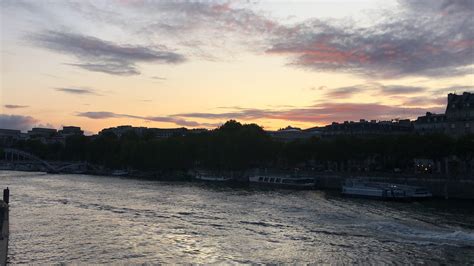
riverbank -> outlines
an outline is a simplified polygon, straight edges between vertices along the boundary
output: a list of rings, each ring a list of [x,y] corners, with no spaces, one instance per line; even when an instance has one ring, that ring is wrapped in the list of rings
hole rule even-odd
[[[434,197],[460,199],[474,199],[474,178],[459,178],[454,179],[439,175],[418,175],[386,173],[373,173],[325,172],[309,171],[279,170],[273,170],[265,171],[265,175],[274,176],[301,176],[315,178],[317,189],[328,190],[340,190],[345,180],[349,178],[364,178],[372,181],[404,184],[424,187],[430,190]],[[105,168],[95,167],[95,170],[87,169],[69,169],[69,171],[64,171],[65,174],[81,174],[111,176],[124,177],[138,179],[164,181],[194,181],[197,173],[205,172],[210,175],[230,177],[235,182],[244,183],[248,183],[248,177],[259,171],[254,169],[245,171],[213,171],[209,170],[169,171],[157,171],[123,170],[119,171]],[[46,172],[47,170],[35,164],[21,163],[23,164],[0,163],[0,170],[29,171],[41,171]],[[57,164],[64,164],[64,162],[50,162],[52,165]]]

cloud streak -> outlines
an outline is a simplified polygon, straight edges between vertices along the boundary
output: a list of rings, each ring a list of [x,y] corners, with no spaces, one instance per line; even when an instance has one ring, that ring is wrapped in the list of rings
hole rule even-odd
[[[365,87],[366,86],[349,86],[347,87],[342,87],[334,89],[331,90],[326,93],[325,96],[331,98],[347,98],[364,91]]]
[[[447,103],[447,101],[446,97],[399,97],[401,98],[397,98],[402,101],[403,105],[408,107],[419,106],[437,106],[441,107],[437,110],[439,111],[443,111],[440,109],[445,107]]]
[[[370,93],[375,96],[386,96],[390,97],[404,95],[413,95],[425,93],[429,91],[429,88],[423,87],[414,86],[396,85],[384,85],[380,83],[376,82],[372,82],[365,84],[360,84],[351,86],[335,88],[330,89],[326,88],[325,98],[344,99],[352,97],[358,94],[363,94]]]
[[[99,94],[93,90],[86,88],[55,88],[56,91],[58,91],[70,94],[79,95],[101,95]]]
[[[421,87],[412,86],[396,85],[390,85],[386,86],[381,86],[381,87],[380,91],[382,95],[397,95],[404,94],[402,95],[423,93],[427,91],[427,88]]]
[[[201,126],[206,127],[215,127],[220,125],[222,123],[201,123],[184,119],[178,117],[166,116],[141,116],[126,114],[115,113],[113,112],[97,111],[99,112],[82,112],[77,114],[77,116],[90,118],[91,119],[100,119],[121,118],[125,118],[138,119],[147,121],[160,122],[173,123],[180,126],[195,127]]]
[[[9,104],[5,104],[4,107],[10,109],[16,109],[27,108],[30,106],[25,105],[21,105]]]
[[[145,62],[167,64],[177,64],[185,61],[185,57],[178,53],[172,51],[166,47],[157,45],[150,47],[134,45],[124,45],[85,35],[55,31],[44,31],[44,32],[33,34],[29,38],[33,44],[55,52],[66,54],[74,57],[80,61],[80,63],[68,64],[70,65],[82,68],[89,71],[105,73],[115,75],[136,75],[141,74],[136,64]]]
[[[358,120],[362,118],[368,119],[389,120],[396,118],[414,118],[425,113],[428,109],[416,107],[408,107],[392,106],[375,103],[323,103],[303,108],[295,108],[282,110],[262,109],[241,109],[234,112],[218,113],[185,113],[173,115],[177,117],[208,119],[240,119],[245,120],[272,119],[299,122],[306,122],[318,124],[328,124],[332,122],[340,122],[348,120]],[[433,108],[429,111],[442,111],[442,108]]]
[[[166,80],[166,78],[158,76],[152,76],[151,79],[158,80]]]

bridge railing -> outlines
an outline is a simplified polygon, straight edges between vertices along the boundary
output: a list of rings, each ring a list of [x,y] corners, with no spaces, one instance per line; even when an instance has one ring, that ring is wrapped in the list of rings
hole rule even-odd
[[[2,151],[7,154],[13,154],[18,155],[31,160],[36,161],[44,165],[48,170],[52,171],[56,171],[56,170],[52,165],[36,156],[27,152],[21,150],[10,148],[6,148]]]
[[[86,162],[77,162],[57,167],[55,167],[46,161],[30,153],[20,150],[12,148],[6,148],[3,150],[5,154],[14,154],[31,160],[40,163],[46,167],[49,171],[54,172],[58,172],[66,169],[85,165],[87,168],[91,168],[97,171],[97,167]]]

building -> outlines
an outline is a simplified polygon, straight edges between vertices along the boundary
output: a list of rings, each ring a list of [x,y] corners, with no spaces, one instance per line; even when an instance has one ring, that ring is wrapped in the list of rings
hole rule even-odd
[[[57,134],[57,130],[56,129],[48,128],[32,128],[32,130],[28,131],[27,135],[28,133],[29,138],[48,138],[52,137]]]
[[[465,92],[460,95],[450,93],[448,96],[448,100],[445,114],[434,114],[429,112],[424,116],[419,116],[415,122],[415,131],[420,134],[426,134],[443,133],[455,137],[462,136],[468,134],[474,134],[474,94],[469,92]]]
[[[474,93],[465,92],[461,95],[454,94],[452,93],[448,94],[448,101],[445,114],[448,120],[474,120]]]
[[[20,130],[4,129],[0,129],[0,146],[10,146],[14,144],[19,141],[30,140],[38,140],[44,144],[52,144],[57,143],[64,144],[65,137],[59,134],[56,129],[44,128],[34,128],[28,132],[23,134]]]
[[[57,130],[56,129],[48,128],[33,128],[32,130],[28,131],[27,135],[27,139],[34,140],[38,140],[44,144],[59,144],[64,145],[65,143],[65,137],[59,134]]]
[[[130,125],[122,125],[124,126],[120,126],[109,128],[104,129],[99,132],[99,135],[103,135],[107,133],[112,133],[118,137],[120,138],[121,137],[125,134],[131,132],[135,133],[138,136],[143,136],[143,134],[147,128],[145,127],[133,127]]]
[[[0,129],[0,145],[5,146],[9,146],[21,139],[22,135],[20,130],[4,129]]]
[[[446,111],[445,113],[447,122],[446,133],[453,136],[460,136],[468,134],[474,134],[474,93],[464,92],[462,95],[448,94],[448,101]]]
[[[138,136],[142,138],[146,134],[155,138],[168,138],[174,136],[184,136],[190,133],[199,133],[204,131],[202,129],[190,130],[184,128],[155,128],[137,127],[133,127],[129,125],[121,126],[110,128],[104,129],[98,133],[101,135],[110,132],[114,134],[118,137],[122,137],[126,133],[132,132]]]
[[[193,129],[189,129],[188,132],[190,134],[199,134],[208,132],[208,129],[202,128],[197,128]]]
[[[287,142],[289,142],[300,139],[308,139],[315,136],[319,136],[321,135],[320,131],[316,130],[302,130],[299,128],[288,126],[288,127],[274,131],[267,131],[268,134],[274,139],[278,141]]]
[[[149,128],[150,132],[152,132],[156,139],[157,138],[168,138],[174,136],[184,136],[188,134],[189,132],[189,130],[185,128],[171,128],[167,129],[153,128]]]
[[[387,135],[404,134],[408,134],[413,132],[413,125],[410,120],[406,119],[406,120],[379,121],[373,120],[369,121],[362,118],[359,122],[349,121],[345,121],[344,123],[340,123],[334,122],[330,125],[324,127],[322,135],[326,137],[337,136],[342,136],[340,135],[349,136],[368,136]]]
[[[84,135],[84,131],[79,127],[73,126],[63,126],[63,129],[58,131],[59,135],[60,135],[66,138],[70,136],[82,136]]]
[[[436,114],[429,112],[427,112],[425,116],[422,116],[418,117],[414,124],[415,131],[421,134],[446,133],[446,131],[447,123],[445,114]]]

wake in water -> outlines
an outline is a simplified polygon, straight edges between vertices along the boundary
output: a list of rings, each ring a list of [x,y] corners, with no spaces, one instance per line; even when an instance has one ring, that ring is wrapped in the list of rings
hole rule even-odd
[[[463,229],[450,229],[438,227],[429,227],[428,229],[421,225],[411,225],[390,221],[380,221],[378,222],[371,222],[359,226],[373,230],[376,234],[393,241],[412,243],[423,245],[449,245],[463,247],[474,247],[474,232],[462,230]]]

